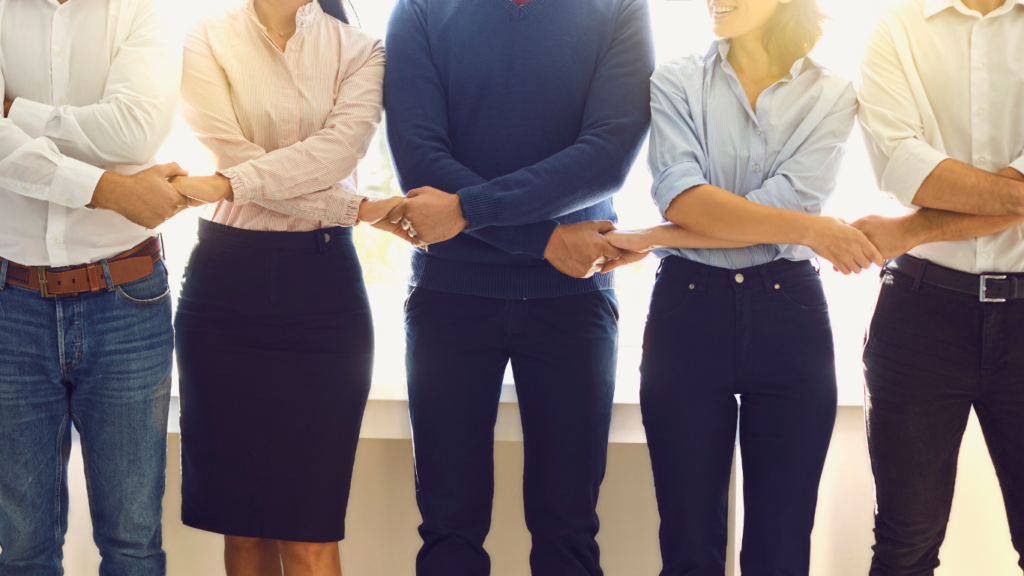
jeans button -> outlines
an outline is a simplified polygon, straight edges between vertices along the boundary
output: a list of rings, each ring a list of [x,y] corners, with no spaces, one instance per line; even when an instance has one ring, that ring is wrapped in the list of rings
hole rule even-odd
[[[735,281],[738,283],[743,283],[744,281],[744,277],[742,274],[738,273],[735,276]]]

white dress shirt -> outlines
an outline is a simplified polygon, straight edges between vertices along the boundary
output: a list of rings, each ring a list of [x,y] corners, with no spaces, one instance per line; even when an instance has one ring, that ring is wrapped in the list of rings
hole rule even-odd
[[[912,201],[925,178],[943,161],[950,158],[996,174],[1009,166],[1024,172],[1024,0],[1007,0],[1003,6],[985,16],[966,7],[962,0],[907,0],[887,10],[872,34],[863,60],[860,117],[880,187],[906,206],[914,208]],[[1024,244],[1017,226],[1007,231],[975,239],[927,244],[917,247],[909,254],[952,268],[971,273],[996,272],[1024,272]]]
[[[73,0],[62,5],[55,0],[0,0],[0,92],[13,103],[8,119],[0,119],[0,257],[25,265],[66,266],[98,261],[123,252],[156,234],[111,211],[86,209],[104,169],[133,174],[150,162],[173,127],[181,75],[181,46],[172,42],[166,20],[153,0]]]

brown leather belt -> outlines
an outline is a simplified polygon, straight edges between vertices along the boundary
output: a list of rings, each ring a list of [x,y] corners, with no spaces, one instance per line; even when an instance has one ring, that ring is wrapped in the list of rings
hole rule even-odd
[[[49,298],[95,292],[108,288],[101,262],[54,270],[48,267],[22,266],[9,260],[6,281],[12,285],[38,291],[43,298]],[[155,264],[162,256],[162,248],[159,236],[146,241],[132,249],[107,260],[113,286],[125,284],[141,279],[153,273]]]

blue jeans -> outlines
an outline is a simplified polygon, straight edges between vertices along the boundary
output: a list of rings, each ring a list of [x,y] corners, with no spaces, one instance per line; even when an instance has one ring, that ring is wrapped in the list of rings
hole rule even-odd
[[[55,299],[43,299],[39,293],[7,284],[0,278],[0,412],[0,576],[53,576],[62,574],[62,548],[67,527],[68,501],[67,467],[71,448],[71,423],[80,434],[94,535],[102,557],[101,576],[157,576],[165,574],[165,555],[161,548],[161,502],[165,486],[167,420],[171,385],[172,346],[171,303],[164,264],[158,262],[152,275],[114,289]]]
[[[530,563],[534,576],[600,576],[596,505],[605,470],[617,355],[617,302],[611,290],[562,297],[516,300],[476,297],[416,288],[408,298],[406,314],[408,380],[415,455],[418,503],[424,521],[419,529],[424,542],[415,564],[418,576],[486,576],[491,564],[483,545],[490,526],[494,481],[494,432],[503,377],[510,360],[514,373],[524,436],[524,497],[526,520],[533,542]]]
[[[673,256],[665,259],[655,284],[644,339],[640,398],[661,518],[660,539],[664,567],[661,576],[723,576],[727,541],[728,492],[738,424],[743,467],[745,516],[740,561],[743,576],[805,576],[809,573],[810,542],[820,478],[836,418],[837,396],[833,346],[828,310],[820,279],[809,262],[780,261],[741,270],[716,268]]]

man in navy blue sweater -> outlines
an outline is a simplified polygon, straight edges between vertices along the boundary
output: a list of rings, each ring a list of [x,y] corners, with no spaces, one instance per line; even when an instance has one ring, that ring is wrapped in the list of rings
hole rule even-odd
[[[618,251],[603,239],[615,218],[611,197],[623,184],[649,126],[649,81],[654,65],[648,0],[398,0],[388,28],[385,98],[388,135],[401,186],[409,199],[388,218],[405,226],[430,248],[413,253],[411,288],[406,311],[408,379],[423,546],[417,558],[418,576],[487,575],[491,564],[483,546],[489,528],[493,494],[493,434],[503,376],[511,359],[524,431],[526,521],[534,539],[530,562],[535,576],[600,576],[596,505],[605,466],[617,353],[617,309],[611,269],[642,256]]]

